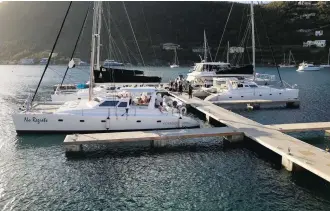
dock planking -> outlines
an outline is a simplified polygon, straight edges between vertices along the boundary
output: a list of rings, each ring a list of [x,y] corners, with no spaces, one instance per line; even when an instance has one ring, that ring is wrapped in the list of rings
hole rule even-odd
[[[266,104],[283,103],[298,103],[301,101],[297,99],[298,100],[292,99],[294,100],[235,100],[217,101],[213,101],[211,102],[218,105],[235,104]]]
[[[206,115],[207,119],[212,118],[228,127],[207,128],[197,129],[187,129],[171,130],[126,132],[116,133],[91,134],[69,135],[65,139],[64,144],[67,152],[74,151],[81,151],[81,144],[98,143],[133,142],[149,140],[152,145],[155,143],[161,147],[161,142],[157,143],[157,140],[161,140],[183,138],[191,138],[217,136],[223,136],[227,137],[229,141],[238,141],[243,140],[244,136],[249,138],[278,154],[282,156],[282,164],[288,171],[294,171],[303,168],[313,173],[330,182],[330,153],[281,132],[294,132],[310,130],[326,130],[330,127],[330,123],[326,122],[320,123],[303,123],[275,125],[263,125],[206,101],[194,97],[190,100],[187,94],[178,95],[177,93],[168,92],[169,94],[180,100]]]
[[[266,126],[272,129],[279,130],[277,131],[284,132],[294,132],[313,131],[325,131],[330,130],[330,122],[313,122],[309,123],[297,123],[283,124],[265,125]]]
[[[195,97],[190,100],[187,94],[178,95],[177,93],[169,92],[169,94],[178,99],[191,106],[197,110],[203,113],[208,117],[211,117],[215,120],[220,122],[245,134],[245,136],[251,139],[282,156],[282,164],[287,170],[292,171],[301,167],[313,173],[330,182],[330,153],[281,132],[276,129],[276,126],[272,127],[266,126],[244,117],[206,101],[201,100]]]
[[[64,145],[92,144],[116,143],[117,142],[129,142],[155,140],[162,140],[182,138],[210,137],[215,136],[223,136],[240,135],[244,134],[228,127],[222,127],[220,128],[213,128],[191,129],[168,130],[150,131],[143,131],[127,132],[105,133],[86,134],[72,135],[67,135],[64,141]]]

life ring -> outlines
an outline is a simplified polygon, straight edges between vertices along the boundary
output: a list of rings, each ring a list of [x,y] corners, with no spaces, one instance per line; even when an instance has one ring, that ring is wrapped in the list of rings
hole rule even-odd
[[[180,110],[180,114],[182,115],[186,115],[187,113],[187,108],[185,107],[181,107]]]

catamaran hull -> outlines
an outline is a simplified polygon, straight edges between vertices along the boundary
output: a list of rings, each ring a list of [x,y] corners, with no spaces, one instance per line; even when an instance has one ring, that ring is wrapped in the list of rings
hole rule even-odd
[[[322,68],[320,67],[310,67],[300,68],[300,67],[295,71],[299,72],[310,71],[318,71]]]
[[[321,68],[330,68],[330,65],[320,65]]]
[[[181,120],[177,115],[171,115],[156,117],[158,116],[131,116],[121,115],[108,117],[104,116],[89,116],[79,115],[57,114],[38,114],[21,113],[12,115],[17,133],[62,133],[79,132],[83,133],[96,132],[106,132],[123,131],[148,130],[182,128],[188,128],[199,127],[200,125],[197,121],[189,117],[183,116]]]
[[[268,90],[260,91],[239,93],[237,92],[230,92],[215,94],[213,94],[205,98],[204,100],[214,102],[242,100],[264,100],[281,101],[294,100],[298,100],[299,90],[297,89],[270,89]]]
[[[179,68],[179,65],[170,65],[170,68]]]

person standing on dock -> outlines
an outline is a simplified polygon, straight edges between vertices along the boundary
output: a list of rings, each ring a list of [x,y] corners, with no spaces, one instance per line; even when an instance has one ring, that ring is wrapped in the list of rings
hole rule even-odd
[[[179,95],[182,95],[183,90],[183,86],[181,80],[179,83]]]
[[[190,83],[189,84],[188,89],[189,99],[193,98],[192,97],[192,89],[193,89]]]

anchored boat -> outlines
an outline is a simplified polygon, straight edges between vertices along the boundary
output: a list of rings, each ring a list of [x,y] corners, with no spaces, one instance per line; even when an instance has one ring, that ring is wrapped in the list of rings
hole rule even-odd
[[[295,70],[299,72],[310,71],[318,71],[322,68],[320,66],[316,66],[313,64],[305,62],[301,62],[303,63],[299,64],[299,66],[297,70]]]

